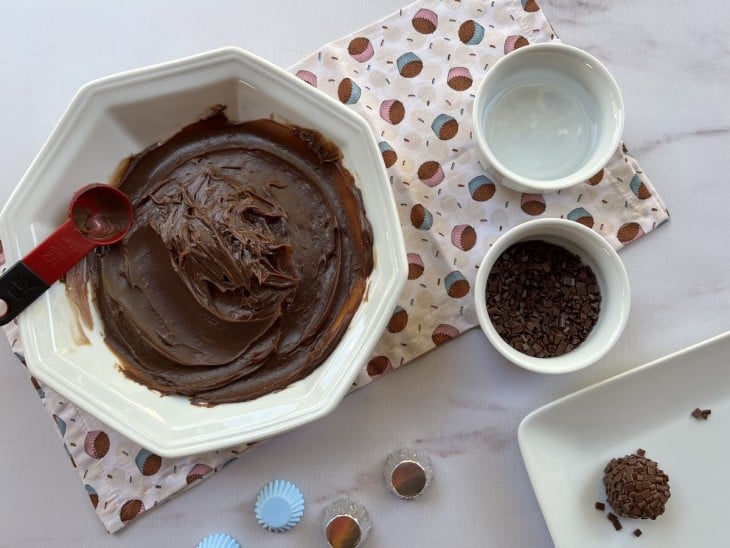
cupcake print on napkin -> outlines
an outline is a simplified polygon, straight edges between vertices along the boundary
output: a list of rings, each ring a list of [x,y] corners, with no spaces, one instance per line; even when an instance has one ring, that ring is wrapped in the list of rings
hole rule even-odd
[[[127,439],[80,409],[57,393],[31,377],[31,381],[47,412],[55,423],[70,465],[78,472],[90,503],[109,532],[118,531],[146,512],[185,490],[198,484],[233,461],[250,446],[246,445],[200,455],[178,458],[163,458]],[[18,358],[23,362],[22,345],[18,337],[18,328],[14,321],[3,328]],[[0,267],[5,259],[0,255]]]
[[[317,88],[347,105],[368,121],[375,135],[392,184],[406,242],[409,270],[407,287],[370,362],[360,374],[356,386],[362,386],[476,325],[472,287],[480,260],[499,234],[531,218],[562,217],[587,225],[602,234],[616,249],[634,241],[668,219],[667,210],[636,162],[623,149],[617,150],[609,165],[586,182],[570,190],[552,194],[519,193],[492,182],[475,157],[471,118],[475,90],[488,68],[501,57],[529,44],[557,39],[535,0],[426,0],[415,3],[370,27],[326,46],[297,65],[294,70],[316,76]]]

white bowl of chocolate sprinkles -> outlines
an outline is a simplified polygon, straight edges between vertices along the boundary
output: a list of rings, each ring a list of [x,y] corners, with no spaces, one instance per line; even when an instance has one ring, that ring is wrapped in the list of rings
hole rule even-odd
[[[619,255],[600,234],[577,222],[563,219],[539,219],[523,223],[501,235],[490,248],[479,266],[474,292],[477,315],[481,327],[490,342],[500,354],[513,363],[531,371],[554,374],[576,371],[599,361],[619,339],[628,319],[630,307],[630,288],[627,274]]]

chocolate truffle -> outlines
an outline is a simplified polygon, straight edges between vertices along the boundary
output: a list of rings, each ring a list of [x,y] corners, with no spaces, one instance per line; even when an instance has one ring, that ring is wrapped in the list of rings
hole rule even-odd
[[[606,489],[607,501],[618,515],[626,517],[646,519],[655,519],[664,513],[666,504],[670,496],[669,476],[659,467],[656,462],[642,455],[636,454],[631,454],[623,457],[611,459],[604,469],[603,483]]]

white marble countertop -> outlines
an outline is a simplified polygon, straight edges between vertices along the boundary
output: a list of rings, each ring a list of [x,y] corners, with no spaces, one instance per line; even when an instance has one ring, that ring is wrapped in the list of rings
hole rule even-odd
[[[616,347],[596,367],[563,376],[543,376],[520,370],[502,360],[476,329],[349,397],[328,417],[262,445],[192,490],[150,513],[118,534],[108,535],[98,520],[43,407],[3,339],[0,343],[0,458],[5,483],[0,498],[0,547],[195,546],[198,540],[211,532],[228,531],[246,547],[320,546],[319,515],[325,504],[344,494],[366,503],[375,524],[368,546],[548,547],[552,542],[524,468],[517,444],[517,425],[528,412],[560,396],[730,329],[730,248],[727,244],[730,195],[727,160],[730,147],[730,44],[724,2],[638,2],[626,0],[543,0],[541,6],[563,41],[585,48],[606,63],[623,89],[627,113],[624,138],[670,209],[672,221],[621,252],[632,284],[633,308],[627,329]],[[54,2],[35,0],[7,4],[0,20],[0,128],[0,203],[4,203],[81,84],[101,76],[226,45],[239,45],[286,67],[324,43],[349,33],[397,9],[392,0],[352,0],[194,1]],[[295,531],[279,535],[265,532],[254,522],[253,499],[263,483],[280,476],[296,481],[306,495],[310,511]],[[425,497],[413,503],[400,502],[383,488],[381,476],[384,456],[401,446],[414,443],[431,454],[437,475]]]

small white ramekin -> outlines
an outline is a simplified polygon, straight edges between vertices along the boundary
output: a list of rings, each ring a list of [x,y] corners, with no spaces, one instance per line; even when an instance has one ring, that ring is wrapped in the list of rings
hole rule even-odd
[[[594,57],[575,47],[556,42],[524,46],[504,56],[488,69],[477,90],[473,111],[475,149],[482,166],[496,181],[521,192],[545,193],[567,188],[590,178],[603,168],[617,149],[622,135],[624,120],[624,105],[618,85],[607,69]],[[556,105],[569,105],[583,113],[591,128],[588,149],[581,152],[567,145],[557,146],[558,154],[551,147],[575,132],[575,127],[559,118],[565,114]],[[529,86],[558,90],[558,94],[522,93],[508,103],[503,99],[510,93]],[[559,161],[566,169],[537,175],[543,164],[555,165]],[[490,130],[492,120],[500,119],[502,131]],[[514,164],[516,157],[531,167],[521,166],[521,173]],[[561,93],[564,102],[551,101]],[[507,123],[513,117],[515,124]]]
[[[618,340],[627,322],[630,308],[630,290],[628,277],[622,262],[617,253],[602,236],[578,222],[562,219],[539,219],[523,223],[501,235],[487,252],[479,267],[474,288],[476,310],[480,326],[491,343],[500,354],[516,365],[535,372],[554,374],[572,372],[586,367],[596,362],[605,355]],[[580,257],[583,263],[589,266],[595,273],[601,294],[601,306],[597,322],[584,342],[571,351],[559,356],[544,358],[533,357],[514,349],[498,334],[488,315],[486,303],[487,278],[497,259],[512,245],[529,240],[541,240],[564,248]]]

